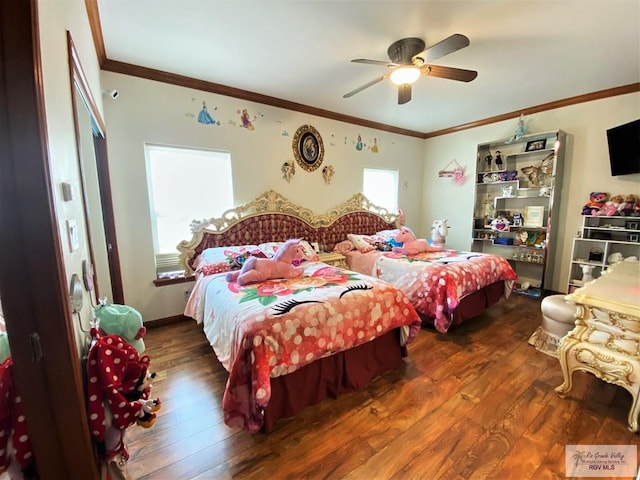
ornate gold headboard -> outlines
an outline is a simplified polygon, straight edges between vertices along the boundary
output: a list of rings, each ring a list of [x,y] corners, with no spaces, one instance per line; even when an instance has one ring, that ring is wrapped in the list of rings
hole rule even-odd
[[[329,210],[325,214],[317,215],[307,208],[296,205],[275,191],[271,190],[264,193],[249,203],[224,212],[220,218],[213,218],[192,222],[190,226],[193,236],[191,240],[181,242],[177,247],[181,265],[187,276],[193,273],[193,261],[205,248],[224,246],[257,244],[276,241],[284,241],[290,238],[301,238],[324,245],[326,249],[332,249],[335,244],[346,239],[348,233],[365,234],[372,234],[378,231],[397,227],[398,215],[373,204],[362,193],[357,193],[345,202]]]

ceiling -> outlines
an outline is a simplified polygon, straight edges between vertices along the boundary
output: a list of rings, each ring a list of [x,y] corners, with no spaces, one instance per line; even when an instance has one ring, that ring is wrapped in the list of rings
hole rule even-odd
[[[106,58],[114,61],[151,68],[370,121],[426,134],[572,97],[640,82],[640,0],[547,0],[526,1],[504,0],[424,0],[420,1],[332,0],[236,0],[232,1],[202,0],[97,0]],[[465,34],[471,45],[432,62],[436,64],[478,71],[477,79],[467,83],[422,75],[414,85],[410,103],[397,105],[397,88],[387,79],[345,100],[342,95],[388,71],[386,67],[349,62],[357,57],[387,61],[387,47],[402,37],[421,37],[428,47],[455,33]]]

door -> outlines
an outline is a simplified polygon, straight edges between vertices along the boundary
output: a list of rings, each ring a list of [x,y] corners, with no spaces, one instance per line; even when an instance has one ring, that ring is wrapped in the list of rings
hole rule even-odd
[[[56,219],[53,213],[53,199],[47,154],[47,141],[37,27],[37,2],[33,0],[1,0],[0,5],[0,191],[0,293],[13,360],[16,380],[23,402],[29,434],[40,478],[97,479],[98,474],[86,416],[80,364],[75,343],[71,311],[61,255],[61,246]]]

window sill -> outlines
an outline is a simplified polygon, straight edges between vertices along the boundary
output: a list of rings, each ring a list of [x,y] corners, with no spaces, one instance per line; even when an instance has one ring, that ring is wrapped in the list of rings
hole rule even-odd
[[[174,284],[184,283],[188,282],[195,281],[195,275],[186,276],[188,277],[183,276],[171,278],[162,278],[153,280],[154,286],[159,287]]]

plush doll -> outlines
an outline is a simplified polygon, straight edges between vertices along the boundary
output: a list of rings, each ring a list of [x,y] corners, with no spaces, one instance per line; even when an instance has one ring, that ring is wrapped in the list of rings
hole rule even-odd
[[[293,260],[302,260],[304,257],[304,248],[300,243],[301,239],[289,239],[282,245],[271,259],[263,258],[251,257],[247,259],[240,270],[229,272],[226,276],[226,281],[231,282],[235,281],[240,285],[280,278],[287,279],[294,278],[302,275],[304,268],[292,265]]]
[[[157,419],[155,412],[161,408],[160,399],[149,399],[151,385],[147,381],[155,375],[148,373],[149,359],[147,355],[140,357],[137,350],[119,335],[103,335],[96,327],[91,330],[94,341],[87,358],[87,386],[89,421],[90,429],[97,446],[104,468],[109,468],[109,464],[115,462],[125,466],[129,457],[124,440],[125,430],[134,423],[149,429]]]
[[[443,220],[434,220],[431,227],[432,235],[432,245],[444,247],[448,233],[449,226],[448,225],[448,218]]]
[[[623,199],[622,195],[613,195],[594,215],[601,216],[613,216],[618,215],[619,206],[623,203]]]
[[[143,355],[145,348],[143,338],[146,333],[146,327],[144,327],[142,316],[139,311],[127,305],[111,304],[109,305],[101,303],[94,308],[94,313],[99,322],[98,326],[102,333],[108,335],[119,335],[137,350],[138,354]]]
[[[633,194],[628,194],[623,197],[623,202],[619,206],[617,215],[625,216],[629,216],[633,214],[637,203],[637,197]]]
[[[394,240],[397,242],[402,242],[402,247],[394,247],[392,251],[410,255],[425,252],[443,251],[443,248],[439,246],[430,246],[427,241],[423,239],[417,239],[412,230],[405,226],[400,228]]]
[[[4,472],[8,472],[8,478],[38,478],[28,433],[27,424],[17,385],[14,376],[12,356],[8,356],[0,364],[0,477],[5,478]]]
[[[490,223],[490,226],[492,230],[500,232],[509,232],[510,230],[510,223],[508,219],[503,216],[499,216]]]
[[[608,199],[608,194],[604,192],[591,192],[589,198],[589,202],[583,206],[582,215],[595,215],[603,207],[605,203]]]

